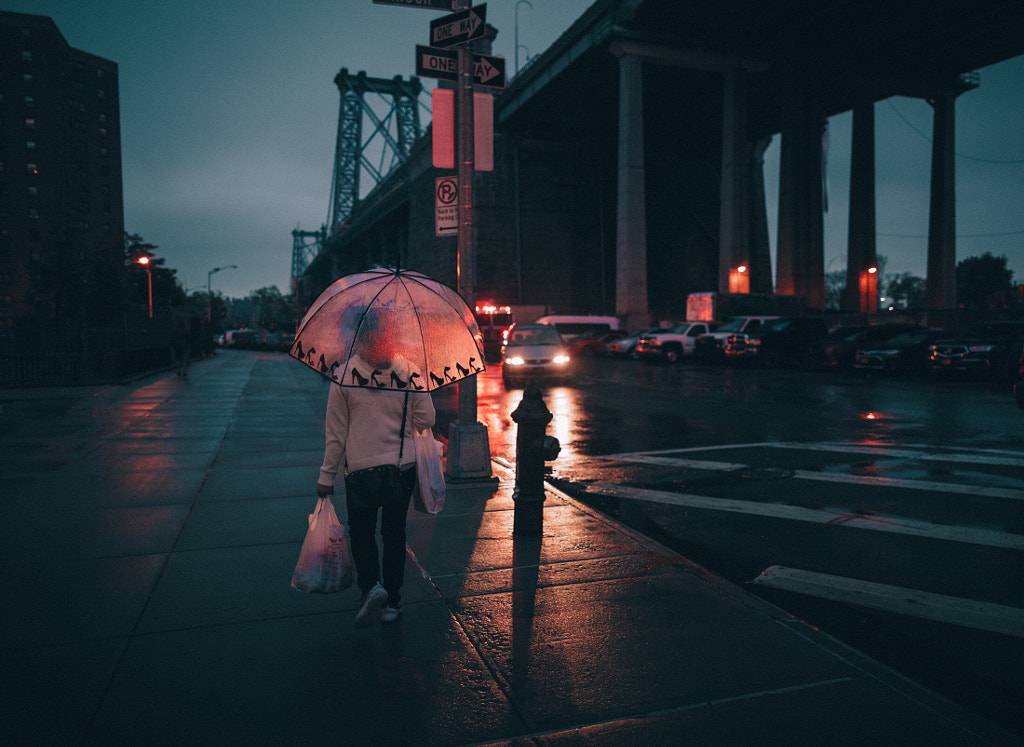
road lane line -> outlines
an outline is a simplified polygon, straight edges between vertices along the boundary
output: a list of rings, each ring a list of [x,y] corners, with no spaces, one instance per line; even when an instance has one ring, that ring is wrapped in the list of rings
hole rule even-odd
[[[853,444],[831,443],[813,443],[779,442],[770,445],[771,448],[780,448],[813,451],[865,454],[886,458],[907,458],[925,461],[939,461],[952,463],[1018,467],[1024,467],[1024,458],[1011,452],[993,452],[989,450],[976,451],[968,449],[962,451],[935,453],[935,448],[918,447],[904,448],[891,448]]]
[[[820,598],[852,604],[1018,637],[1024,637],[1024,609],[1012,607],[827,574],[779,566],[770,566],[750,583],[795,592]]]
[[[730,512],[820,524],[830,524],[844,527],[894,533],[924,538],[1024,551],[1024,535],[966,526],[940,525],[914,519],[861,514],[837,508],[815,509],[788,505],[736,500],[665,491],[649,490],[603,482],[588,485],[587,494],[608,496],[709,510]]]
[[[1024,489],[990,487],[921,480],[882,477],[802,470],[793,470],[792,478],[822,482],[830,482],[892,488],[909,489],[997,498],[1011,500],[1024,500]],[[753,465],[735,463],[680,459],[642,454],[619,454],[614,456],[615,461],[647,464],[714,471],[732,471],[755,468]]]

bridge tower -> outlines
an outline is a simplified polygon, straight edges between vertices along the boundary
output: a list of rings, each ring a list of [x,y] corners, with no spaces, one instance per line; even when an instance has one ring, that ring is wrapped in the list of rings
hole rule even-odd
[[[292,231],[293,241],[291,276],[292,294],[296,293],[299,279],[319,253],[326,238],[326,224],[317,231],[305,231],[298,228]]]
[[[393,169],[407,160],[413,144],[421,136],[418,106],[422,85],[416,76],[404,81],[400,75],[390,79],[368,77],[363,70],[354,76],[343,67],[334,80],[341,94],[340,109],[332,183],[330,210],[328,222],[330,236],[336,236],[347,223],[359,200],[361,170],[365,170],[377,184]],[[365,99],[369,92],[389,103],[389,110],[382,116]],[[363,139],[363,122],[365,118],[373,125],[368,138]],[[371,157],[380,154],[376,164]]]

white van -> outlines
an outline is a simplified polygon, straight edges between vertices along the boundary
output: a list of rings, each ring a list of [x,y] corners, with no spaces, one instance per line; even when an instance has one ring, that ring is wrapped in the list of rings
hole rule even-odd
[[[548,324],[556,327],[564,340],[568,341],[591,330],[602,333],[620,330],[617,317],[611,316],[579,315],[551,315],[542,317],[537,320],[537,324]]]

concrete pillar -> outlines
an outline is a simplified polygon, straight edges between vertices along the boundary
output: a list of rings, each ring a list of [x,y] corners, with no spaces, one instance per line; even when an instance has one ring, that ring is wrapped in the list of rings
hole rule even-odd
[[[844,311],[861,312],[861,295],[858,290],[861,276],[869,268],[877,265],[876,241],[875,160],[874,133],[874,102],[854,107],[851,153],[851,164],[846,287],[842,305]]]
[[[776,293],[802,297],[809,309],[823,309],[825,303],[823,242],[822,121],[819,109],[813,102],[806,82],[793,79],[790,84],[781,146]]]
[[[956,305],[955,185],[954,154],[955,96],[942,96],[931,101],[934,113],[932,146],[931,183],[927,264],[926,301],[928,310],[939,310],[954,309]]]
[[[650,320],[648,301],[645,191],[643,96],[642,82],[643,64],[639,57],[624,53],[620,58],[617,198],[616,312],[628,329],[641,329],[649,326]]]
[[[732,291],[749,292],[751,283],[750,250],[750,185],[749,152],[746,135],[745,94],[741,71],[729,68],[723,74],[722,138],[720,188],[720,219],[718,291],[724,293]],[[741,265],[746,276],[741,288],[731,288],[730,278]]]

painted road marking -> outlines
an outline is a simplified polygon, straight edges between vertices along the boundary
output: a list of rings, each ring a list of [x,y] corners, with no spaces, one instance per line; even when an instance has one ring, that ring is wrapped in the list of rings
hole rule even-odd
[[[1024,500],[1024,489],[1004,488],[910,479],[892,478],[793,469],[791,477],[808,481],[827,482],[949,493],[1013,500]],[[659,452],[627,453],[610,455],[599,457],[606,460],[715,471],[734,471],[742,469],[752,469],[754,465],[729,462],[721,462],[675,458],[661,455],[673,453],[677,454],[709,449],[703,448],[690,450],[670,450]],[[745,447],[763,447],[771,444],[749,444]],[[802,445],[808,450],[813,449],[813,445]]]
[[[914,519],[862,514],[839,508],[814,509],[788,505],[744,501],[665,491],[649,490],[603,482],[597,482],[587,487],[587,494],[608,496],[717,511],[721,511],[821,524],[902,534],[917,537],[1016,550],[1024,550],[1024,535],[966,526],[940,525]]]
[[[851,443],[831,442],[816,443],[798,442],[757,442],[759,443],[732,444],[607,455],[603,458],[614,460],[641,457],[660,457],[666,455],[732,449],[766,448],[865,454],[887,458],[909,458],[924,461],[941,461],[953,463],[980,464],[999,466],[1024,467],[1024,455],[1016,451],[988,449],[960,449],[956,451],[935,451],[944,448],[922,444],[903,445],[902,449]]]
[[[861,606],[1024,638],[1024,610],[1003,605],[983,602],[821,573],[772,565],[751,582],[758,585]]]

